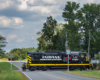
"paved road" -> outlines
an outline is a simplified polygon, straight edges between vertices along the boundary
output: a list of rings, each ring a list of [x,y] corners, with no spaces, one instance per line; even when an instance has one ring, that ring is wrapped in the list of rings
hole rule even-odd
[[[31,80],[98,80],[100,79],[95,79],[91,78],[78,76],[70,74],[65,73],[60,71],[61,70],[50,70],[44,71],[40,70],[32,71],[27,70],[23,72],[21,69],[22,63],[24,62],[12,62],[13,64],[19,68],[21,72],[22,72]]]

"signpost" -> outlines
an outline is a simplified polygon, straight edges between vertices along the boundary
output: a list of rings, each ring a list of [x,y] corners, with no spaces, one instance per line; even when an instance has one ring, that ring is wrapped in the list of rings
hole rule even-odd
[[[11,60],[11,72],[12,70],[12,61],[13,53],[10,54]]]
[[[68,68],[68,72],[69,70],[69,55],[71,51],[69,50],[68,45],[67,36],[67,32],[66,35],[66,44],[65,42],[66,50],[66,54],[68,54],[68,62],[67,60]]]
[[[68,55],[68,63],[67,61],[68,65],[68,70],[66,71],[69,71],[69,58],[70,50],[69,49],[66,51]]]

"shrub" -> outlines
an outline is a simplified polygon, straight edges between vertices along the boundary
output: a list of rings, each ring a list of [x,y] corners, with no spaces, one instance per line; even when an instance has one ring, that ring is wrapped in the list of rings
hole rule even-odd
[[[100,70],[100,62],[98,65],[98,70]]]

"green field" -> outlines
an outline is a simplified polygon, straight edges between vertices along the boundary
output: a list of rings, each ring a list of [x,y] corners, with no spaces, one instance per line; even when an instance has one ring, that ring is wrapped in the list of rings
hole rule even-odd
[[[87,77],[93,78],[100,79],[100,70],[91,70],[87,71],[83,70],[83,71],[76,70],[74,71],[62,71],[64,72],[76,75]]]
[[[0,62],[4,62],[8,61],[8,58],[2,58],[1,57]]]
[[[2,58],[1,57],[0,62],[7,62],[8,60],[8,58]],[[27,62],[27,59],[25,59],[21,61]],[[20,61],[20,59],[18,60],[13,60],[16,61]]]
[[[11,71],[11,64],[7,62],[0,62],[0,80],[28,80],[28,79],[25,75],[20,72],[16,72],[13,70],[18,70],[18,68],[13,65],[12,66],[12,70],[14,71]]]

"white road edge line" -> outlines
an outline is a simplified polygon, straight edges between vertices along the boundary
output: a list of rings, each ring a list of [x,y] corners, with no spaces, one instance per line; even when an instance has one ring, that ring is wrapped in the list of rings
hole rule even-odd
[[[21,71],[23,74],[29,78],[29,80],[32,80],[28,75]],[[19,67],[13,64],[15,66],[19,68],[20,71],[21,69]]]
[[[30,80],[32,80],[30,77],[23,72],[25,76],[26,75]]]

